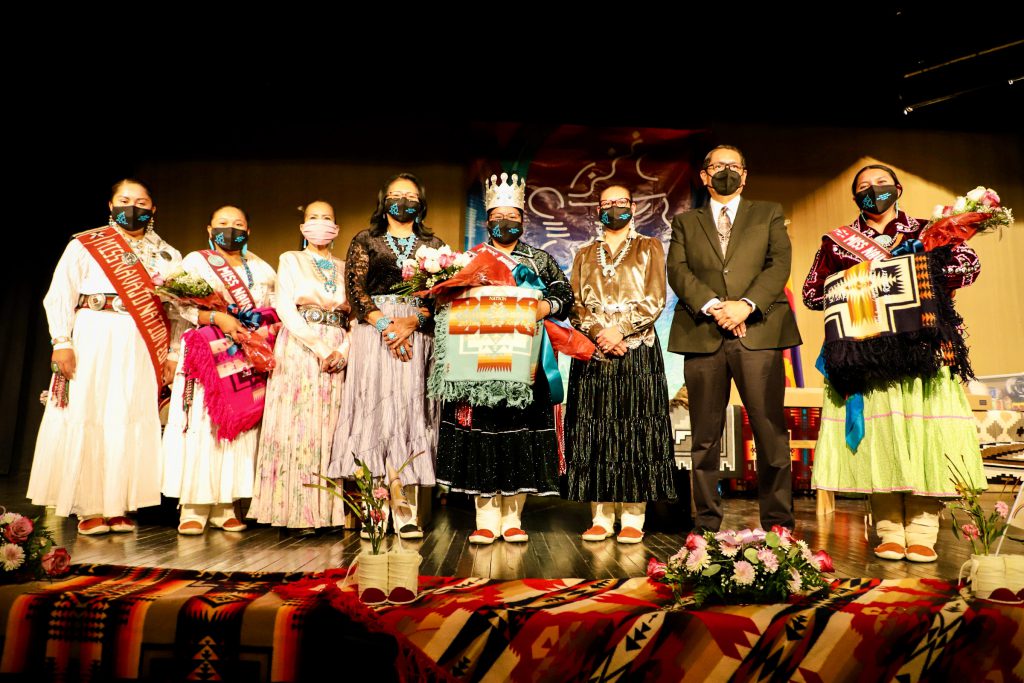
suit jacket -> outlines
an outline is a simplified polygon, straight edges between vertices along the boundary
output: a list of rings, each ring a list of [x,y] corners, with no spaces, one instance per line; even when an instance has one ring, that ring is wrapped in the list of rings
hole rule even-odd
[[[715,221],[709,205],[674,217],[672,225],[672,239],[667,258],[668,282],[679,298],[674,315],[668,346],[669,351],[680,353],[714,353],[730,333],[720,329],[711,316],[704,315],[699,311],[710,299],[735,300],[748,298],[758,307],[747,320],[747,336],[740,341],[748,350],[783,348],[801,344],[801,339],[794,315],[785,293],[791,265],[791,246],[781,205],[773,202],[752,201],[741,198],[726,255],[722,255]]]

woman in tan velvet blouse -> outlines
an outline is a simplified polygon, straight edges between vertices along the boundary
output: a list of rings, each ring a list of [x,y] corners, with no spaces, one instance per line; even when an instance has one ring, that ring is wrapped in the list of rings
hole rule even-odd
[[[587,363],[574,360],[570,372],[566,426],[566,458],[569,469],[569,499],[590,502],[594,524],[582,535],[583,540],[601,541],[611,536],[617,512],[622,526],[616,540],[622,544],[642,541],[646,502],[675,498],[673,479],[674,466],[667,387],[662,352],[654,326],[666,303],[665,255],[660,240],[637,234],[633,219],[636,209],[629,188],[611,185],[600,194],[598,235],[595,241],[583,247],[574,258],[571,279],[575,300],[570,322],[594,341],[604,357]]]

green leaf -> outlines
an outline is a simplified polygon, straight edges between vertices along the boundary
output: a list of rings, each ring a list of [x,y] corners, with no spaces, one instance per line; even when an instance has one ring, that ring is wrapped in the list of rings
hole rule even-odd
[[[751,547],[752,548],[747,548],[744,552],[744,557],[753,564],[758,564],[759,560],[757,554],[757,550]]]
[[[779,535],[775,532],[769,531],[766,535],[765,541],[770,548],[775,548],[779,546],[781,542]]]
[[[702,572],[702,575],[709,577],[716,575],[721,569],[721,565],[716,564],[712,564]]]

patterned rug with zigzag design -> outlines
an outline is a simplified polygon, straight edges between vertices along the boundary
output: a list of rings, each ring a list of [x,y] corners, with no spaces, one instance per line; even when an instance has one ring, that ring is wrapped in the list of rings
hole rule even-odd
[[[1,674],[22,680],[230,680],[261,681],[324,680],[324,669],[355,675],[361,663],[374,662],[374,680],[511,680],[515,681],[754,680],[835,681],[1024,680],[1024,606],[963,598],[952,583],[934,580],[845,579],[836,581],[829,591],[785,604],[714,607],[693,611],[673,609],[669,590],[644,578],[596,580],[421,578],[421,598],[412,605],[371,609],[359,604],[352,586],[339,587],[344,570],[312,574],[207,573],[191,570],[79,565],[64,580],[0,586],[0,614],[4,614]]]

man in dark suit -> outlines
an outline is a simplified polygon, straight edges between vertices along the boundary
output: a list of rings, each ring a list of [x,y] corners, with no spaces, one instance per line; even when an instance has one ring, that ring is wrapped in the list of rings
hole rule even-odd
[[[761,526],[768,530],[773,524],[793,528],[789,437],[784,418],[784,373],[782,349],[801,343],[796,321],[784,291],[790,273],[791,249],[780,204],[740,198],[747,176],[745,158],[736,147],[718,146],[706,156],[700,176],[710,194],[710,204],[675,217],[672,226],[673,235],[668,255],[668,282],[679,297],[667,349],[685,355],[684,375],[689,397],[692,433],[693,491],[696,509],[695,530],[720,530],[723,508],[718,490],[721,441],[730,389],[730,379],[734,379],[749,418],[755,440]]]

